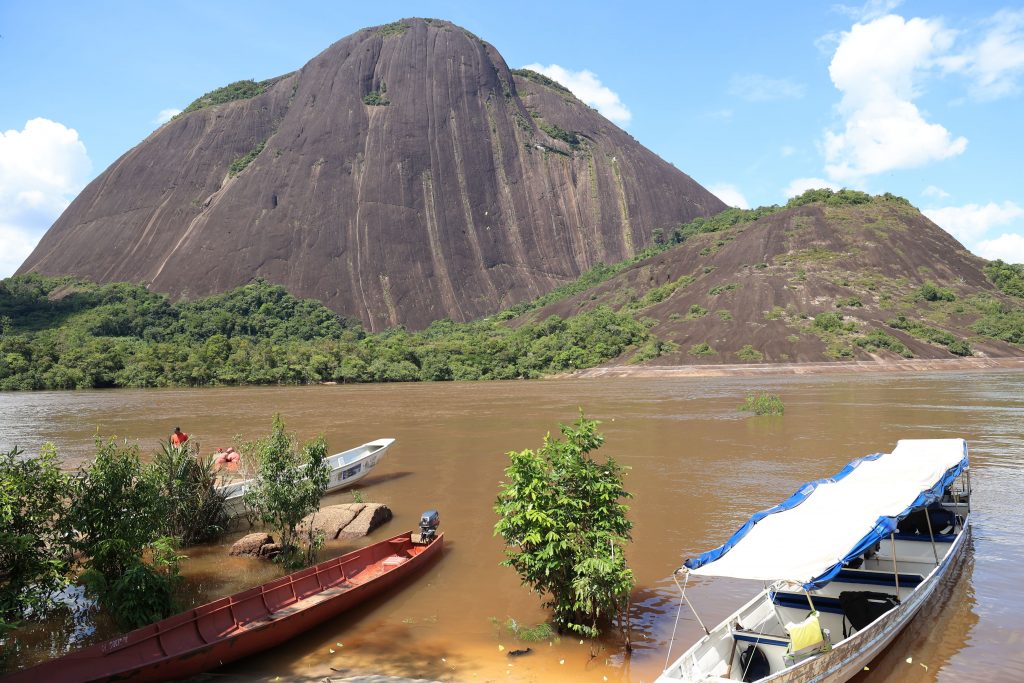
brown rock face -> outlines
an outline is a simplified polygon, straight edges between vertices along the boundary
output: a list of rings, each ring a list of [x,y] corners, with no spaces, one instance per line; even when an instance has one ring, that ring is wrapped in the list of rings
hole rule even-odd
[[[636,253],[650,242],[652,230],[721,211],[723,202],[558,86],[512,74],[495,48],[446,21],[410,19],[383,27],[364,29],[331,46],[296,73],[281,79],[256,97],[193,111],[163,126],[95,179],[60,217],[19,271],[83,276],[100,281],[143,282],[155,290],[190,297],[219,292],[262,276],[300,296],[319,298],[341,314],[359,318],[373,331],[399,324],[417,328],[439,318],[473,319],[543,293],[600,262],[613,262]],[[232,162],[258,149],[262,150],[238,175],[228,175]]]
[[[364,537],[386,522],[392,520],[393,514],[389,507],[383,504],[375,504],[350,503],[322,507],[319,511],[304,518],[300,524],[300,528],[305,534],[312,524],[312,530],[322,531],[328,539],[350,540]]]

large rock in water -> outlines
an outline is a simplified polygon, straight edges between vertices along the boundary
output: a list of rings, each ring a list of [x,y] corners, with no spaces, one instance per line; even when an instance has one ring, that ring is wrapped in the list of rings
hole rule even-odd
[[[552,81],[531,73],[513,74],[495,49],[463,29],[440,20],[410,19],[356,32],[331,46],[298,71],[255,88],[256,96],[189,111],[160,128],[95,179],[63,213],[19,270],[148,284],[153,290],[191,297],[223,291],[262,276],[299,296],[319,298],[338,313],[361,319],[372,331],[400,324],[418,328],[440,318],[471,320],[546,292],[597,264],[629,257],[650,243],[653,230],[721,211],[724,203]]]
[[[393,514],[389,507],[383,504],[350,503],[322,507],[319,511],[304,518],[299,527],[303,532],[312,524],[314,529],[323,531],[327,539],[348,540],[364,537],[386,522],[392,520]]]

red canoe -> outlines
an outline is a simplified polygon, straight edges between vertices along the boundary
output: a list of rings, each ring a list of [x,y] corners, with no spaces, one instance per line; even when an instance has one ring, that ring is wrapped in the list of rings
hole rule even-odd
[[[133,631],[109,641],[92,646],[3,678],[4,683],[71,683],[113,681],[162,681],[198,674],[280,644],[397,583],[441,553],[443,533],[427,546],[414,543],[409,532],[244,591],[212,602]]]

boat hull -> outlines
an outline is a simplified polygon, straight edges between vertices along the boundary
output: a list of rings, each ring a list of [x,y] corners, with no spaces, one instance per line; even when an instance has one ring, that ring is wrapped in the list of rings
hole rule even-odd
[[[834,645],[831,650],[759,680],[763,683],[840,683],[849,680],[859,673],[887,647],[923,607],[933,600],[947,595],[960,575],[971,536],[971,527],[969,517],[960,532],[939,563],[918,587],[907,595],[899,605],[866,627]],[[732,637],[728,625],[752,606],[765,600],[768,594],[766,589],[720,624],[685,653],[657,679],[657,683],[678,683],[682,681],[714,683],[723,683],[736,679],[707,674],[696,674],[698,653],[713,647],[727,650],[732,646],[712,643],[732,643]]]
[[[327,457],[330,473],[325,495],[338,491],[353,485],[368,475],[384,456],[389,447],[394,443],[395,439],[385,438],[364,444],[355,448]],[[252,480],[246,480],[229,484],[221,488],[226,493],[225,510],[230,520],[242,517],[247,513],[244,501],[244,494]]]
[[[967,524],[964,529],[933,575],[904,602],[861,631],[833,647],[830,651],[789,670],[781,672],[762,681],[774,683],[811,683],[827,681],[841,683],[849,680],[859,673],[887,647],[926,604],[947,594],[958,577],[966,556],[965,549],[970,540],[971,527]]]
[[[151,682],[171,680],[202,673],[280,644],[394,586],[441,554],[443,533],[427,546],[412,543],[411,533],[406,533],[229,597],[215,601],[112,640],[3,678],[4,683],[94,683],[118,681]]]

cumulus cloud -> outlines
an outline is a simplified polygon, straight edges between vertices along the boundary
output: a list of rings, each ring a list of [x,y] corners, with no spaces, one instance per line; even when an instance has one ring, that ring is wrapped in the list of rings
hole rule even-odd
[[[961,154],[967,147],[967,138],[953,136],[940,124],[927,122],[913,101],[919,94],[919,81],[922,73],[937,66],[941,57],[950,49],[956,33],[943,27],[941,20],[914,18],[909,20],[893,15],[886,15],[866,23],[858,23],[842,34],[829,68],[831,79],[843,96],[837,109],[844,122],[840,131],[826,131],[824,143],[827,176],[839,182],[852,182],[865,177],[898,169],[912,168]]]
[[[977,254],[984,258],[992,260],[999,259],[1009,263],[1024,264],[1024,235],[1012,233],[1005,233],[995,238],[979,242],[973,250]]]
[[[523,67],[543,74],[555,80],[569,89],[577,97],[582,101],[598,110],[601,114],[618,125],[624,126],[628,124],[632,117],[632,113],[621,101],[619,95],[603,84],[594,73],[588,70],[573,71],[556,64],[544,65],[533,63]]]
[[[175,116],[181,113],[182,109],[170,108],[160,110],[160,111],[154,121],[158,126],[168,122]]]
[[[747,74],[743,75],[734,75],[731,79],[728,91],[731,95],[753,102],[762,102],[789,99],[799,99],[804,96],[805,86],[787,79],[778,79],[759,74]]]
[[[744,209],[750,209],[749,203],[742,193],[735,185],[722,183],[710,186],[707,189],[729,206]]]
[[[984,205],[972,204],[939,208],[924,209],[923,213],[934,222],[969,247],[983,236],[992,228],[1006,225],[1024,216],[1024,208],[1011,201],[1004,201],[1001,205],[993,202]]]
[[[783,190],[783,194],[786,199],[801,195],[806,191],[810,189],[829,188],[827,189],[837,190],[841,189],[839,185],[825,179],[813,177],[805,177],[792,180]]]
[[[85,184],[91,169],[86,149],[75,130],[48,119],[36,118],[27,122],[23,129],[0,132],[0,242],[4,247],[0,252],[0,278],[13,273],[29,254],[41,236]]]
[[[971,95],[980,100],[993,100],[1018,93],[1020,89],[1018,81],[1024,74],[1024,10],[1001,10],[985,22],[986,31],[980,41],[959,54],[946,56],[940,63],[949,71],[966,73],[972,80]]]

